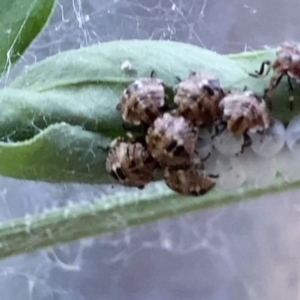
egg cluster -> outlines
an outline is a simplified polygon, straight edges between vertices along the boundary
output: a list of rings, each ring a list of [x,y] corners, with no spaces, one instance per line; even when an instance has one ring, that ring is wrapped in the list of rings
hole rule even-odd
[[[217,181],[222,187],[235,188],[244,183],[246,178],[257,185],[271,182],[278,172],[287,173],[281,158],[277,156],[284,147],[290,151],[300,148],[300,118],[293,120],[286,130],[280,121],[274,119],[270,113],[272,93],[283,77],[287,76],[290,90],[292,90],[291,78],[300,84],[300,51],[296,45],[284,43],[278,50],[274,62],[266,61],[262,62],[260,69],[249,75],[257,78],[268,75],[271,69],[274,73],[271,78],[269,87],[266,91],[265,96],[260,97],[246,88],[242,91],[225,91],[217,77],[210,74],[193,72],[185,81],[178,78],[179,83],[173,90],[174,99],[168,99],[166,91],[168,87],[162,80],[155,77],[153,71],[150,77],[137,79],[126,88],[116,109],[121,113],[125,125],[133,127],[141,125],[144,129],[144,135],[141,141],[136,141],[131,137],[126,140],[119,138],[114,141],[106,161],[106,169],[119,183],[128,186],[143,188],[147,184],[154,180],[155,172],[159,169],[163,171],[165,183],[171,189],[181,194],[200,196],[215,187]],[[267,71],[264,75],[264,66],[268,66]],[[290,98],[290,107],[293,108],[292,102]],[[276,157],[275,162],[269,159]],[[261,168],[256,170],[256,165]]]

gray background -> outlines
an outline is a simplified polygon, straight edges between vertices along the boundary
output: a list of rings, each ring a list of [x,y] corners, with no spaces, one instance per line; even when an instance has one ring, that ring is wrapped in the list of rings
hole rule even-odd
[[[130,230],[107,237],[86,240],[69,245],[7,260],[0,262],[0,283],[1,299],[13,300],[42,299],[74,300],[97,299],[117,300],[121,299],[166,300],[170,299],[225,300],[263,299],[278,300],[300,299],[299,273],[299,245],[299,190],[237,205],[190,215]],[[22,58],[20,64],[8,74],[12,78],[30,64],[62,51],[118,39],[171,39],[199,45],[223,53],[231,53],[277,45],[286,40],[300,41],[299,0],[247,0],[142,0],[110,1],[94,0],[61,0],[48,27]],[[48,208],[64,205],[68,202],[87,201],[111,191],[109,187],[70,185],[51,185],[2,178],[0,182],[0,221],[40,212]]]

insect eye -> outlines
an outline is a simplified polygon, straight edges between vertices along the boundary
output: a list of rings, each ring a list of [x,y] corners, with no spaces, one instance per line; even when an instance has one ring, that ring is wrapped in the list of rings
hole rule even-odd
[[[209,85],[203,85],[203,89],[211,96],[215,95],[214,94],[214,91],[212,87]]]

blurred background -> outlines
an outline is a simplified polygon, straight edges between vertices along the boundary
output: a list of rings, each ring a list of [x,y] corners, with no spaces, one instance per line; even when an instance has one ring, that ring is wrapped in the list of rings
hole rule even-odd
[[[190,215],[145,226],[105,237],[90,239],[24,256],[8,259],[0,262],[0,284],[1,298],[8,300],[151,300],[246,300],[250,299],[279,300],[300,299],[300,255],[299,190],[232,206]],[[276,46],[284,41],[300,41],[299,18],[300,4],[298,0],[283,1],[279,0],[184,0],[60,0],[50,24],[22,58],[17,67],[9,72],[10,79],[14,77],[27,66],[59,52],[113,40],[126,39],[167,39],[194,44],[225,54]],[[78,185],[53,185],[0,178],[0,221],[37,213],[72,202],[89,201],[113,191],[109,187]]]

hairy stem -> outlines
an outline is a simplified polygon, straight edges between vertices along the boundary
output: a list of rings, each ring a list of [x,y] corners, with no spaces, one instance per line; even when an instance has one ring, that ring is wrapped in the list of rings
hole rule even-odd
[[[202,197],[186,197],[175,194],[166,188],[164,184],[160,183],[156,183],[146,191],[128,192],[117,193],[116,195],[97,200],[92,203],[80,204],[58,209],[55,211],[2,223],[0,227],[0,258],[3,259],[14,255],[36,251],[42,248],[49,247],[78,240],[79,239],[115,232],[126,228],[180,215],[189,212],[194,212],[223,205],[241,201],[245,201],[266,194],[272,194],[290,189],[294,189],[300,186],[300,181],[286,183],[279,179],[276,184],[266,188],[258,189],[248,186],[236,190],[228,191],[217,191],[208,194]]]

